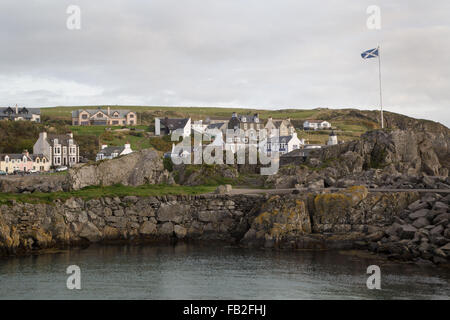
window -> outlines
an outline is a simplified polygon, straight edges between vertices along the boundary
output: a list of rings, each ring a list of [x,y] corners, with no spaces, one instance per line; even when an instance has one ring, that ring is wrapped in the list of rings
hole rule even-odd
[[[102,113],[98,113],[97,116],[98,118],[102,118],[103,116],[103,114]]]
[[[130,118],[134,118],[134,115],[132,114],[129,115]]]
[[[89,117],[85,114],[83,114],[82,117],[82,119],[86,119]]]

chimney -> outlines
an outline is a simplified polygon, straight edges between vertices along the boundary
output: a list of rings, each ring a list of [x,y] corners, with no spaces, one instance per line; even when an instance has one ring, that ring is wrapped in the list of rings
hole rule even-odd
[[[68,136],[73,139],[73,134],[74,133],[71,132],[67,133]]]
[[[15,109],[15,113],[18,114],[18,106],[16,103]]]
[[[107,115],[110,116],[110,108],[108,105],[107,110]]]
[[[23,154],[27,156],[28,157],[29,157],[29,153],[27,149],[26,148],[23,152]]]
[[[160,119],[157,117],[155,117],[155,135],[158,136],[160,135]]]
[[[44,132],[40,133],[40,137],[41,135],[44,141],[45,140],[47,139],[47,132]]]
[[[101,145],[101,150],[102,150],[108,147],[108,145],[103,145],[105,144]]]
[[[232,118],[233,118],[237,117],[237,113],[235,112],[232,113]]]

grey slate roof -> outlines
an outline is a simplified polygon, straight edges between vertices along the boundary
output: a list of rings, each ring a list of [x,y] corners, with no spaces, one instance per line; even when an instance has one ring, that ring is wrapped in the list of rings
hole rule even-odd
[[[10,160],[11,159],[18,159],[22,160],[24,156],[24,154],[0,154],[0,158],[3,162],[5,160],[5,156],[8,156]],[[29,155],[27,158],[31,161],[32,160]]]
[[[110,156],[114,153],[118,153],[116,154],[120,155],[120,153],[124,151],[125,147],[123,146],[109,146],[111,147],[107,147],[99,151],[99,154],[103,154],[105,156]]]
[[[100,111],[106,115],[108,115],[108,110],[106,109],[78,109],[80,110],[76,110],[72,111],[72,118],[76,118],[78,117],[80,112],[83,111],[84,111],[88,112],[91,116]],[[130,110],[112,109],[110,109],[110,118],[116,111],[119,115],[118,118],[124,118],[127,114],[131,112]]]
[[[269,140],[270,142],[275,143],[279,142],[280,143],[288,143],[292,138],[292,136],[278,136],[280,137],[272,136],[274,137],[270,137]]]
[[[250,123],[254,123],[256,118],[254,115],[239,115],[238,117],[240,121],[244,121],[245,119],[245,122]]]
[[[34,161],[39,157],[40,159],[44,158],[48,160],[46,156],[42,154],[30,154],[29,157]]]
[[[68,145],[68,140],[72,139],[74,144],[76,144],[75,140],[68,135],[64,134],[54,134],[48,133],[47,136],[47,140],[53,147],[53,143],[54,139],[58,139],[58,144],[64,145]]]
[[[212,123],[214,124],[209,124],[207,127],[207,129],[220,129],[223,125],[224,127],[225,123]]]
[[[33,114],[38,115],[40,115],[40,109],[36,108],[32,108],[20,107],[18,109],[18,114],[14,113],[16,112],[16,108],[14,107],[7,107],[5,108],[0,108],[0,117],[4,118],[5,117],[12,117],[10,118],[21,117],[27,119],[31,119]]]
[[[160,119],[160,123],[170,130],[173,131],[173,130],[180,129],[184,128],[189,120],[189,118],[179,119],[175,119],[163,118],[165,119]]]

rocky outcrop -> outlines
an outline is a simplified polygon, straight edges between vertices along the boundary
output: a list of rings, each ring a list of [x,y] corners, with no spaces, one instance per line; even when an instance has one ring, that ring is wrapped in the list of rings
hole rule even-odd
[[[436,134],[431,132],[427,132],[407,130],[399,130],[389,131],[376,130],[365,133],[360,140],[325,148],[319,152],[311,154],[312,159],[316,157],[323,163],[338,161],[340,165],[339,168],[343,174],[347,173],[360,172],[372,168],[382,168],[392,172],[396,172],[410,176],[415,176],[423,174],[434,176],[448,176],[448,158],[450,158],[450,134],[449,130]]]
[[[4,176],[0,177],[0,192],[7,193],[21,193],[44,192],[49,192],[66,191],[70,188],[66,180],[66,176],[62,175],[29,175],[27,176]]]
[[[430,131],[398,130],[390,131],[376,130],[368,132],[361,136],[361,139],[312,151],[306,161],[296,165],[292,164],[281,167],[278,173],[267,178],[266,185],[278,188],[294,187],[296,185],[303,187],[315,186],[324,182],[325,187],[344,187],[363,184],[369,187],[412,188],[431,188],[446,189],[450,188],[448,177],[450,166],[450,130],[441,125],[440,130]]]
[[[450,212],[449,208],[450,200],[450,194],[444,197],[438,194],[426,194],[416,201],[412,203],[399,214],[391,225],[376,231],[367,237],[368,248],[374,252],[387,254],[392,258],[407,260],[414,259],[421,262],[430,261],[437,263],[446,263],[450,257]]]
[[[249,230],[241,242],[245,246],[253,246],[304,249],[354,248],[360,246],[359,242],[364,241],[368,234],[391,225],[407,206],[418,199],[419,195],[415,192],[371,193],[363,186],[355,186],[339,192],[331,193],[327,192],[290,195],[273,197],[263,204],[258,216],[254,220]]]
[[[137,186],[145,184],[159,184],[164,183],[171,184],[175,182],[168,171],[164,169],[162,158],[154,149],[146,149],[117,158],[83,165],[71,168],[66,174],[52,175],[36,175],[0,177],[0,192],[9,193],[55,192],[62,191],[77,190],[89,186],[108,186],[116,184],[120,184],[128,186]]]
[[[262,206],[260,210],[260,214],[254,219],[250,229],[243,238],[242,243],[249,246],[254,246],[273,247],[280,244],[281,242],[293,239],[298,239],[301,235],[310,234],[312,229],[310,217],[307,210],[305,201],[293,196],[287,197],[282,197],[277,195],[270,198]]]
[[[176,182],[182,185],[194,186],[201,185],[208,185],[221,183],[225,180],[231,181],[239,177],[239,173],[235,166],[223,164],[221,165],[217,164],[207,165],[209,164],[188,165],[182,164],[173,166],[174,171],[173,174],[176,178]]]
[[[164,168],[161,157],[154,149],[146,149],[134,153],[110,160],[101,161],[94,164],[88,164],[68,170],[67,182],[72,190],[77,190],[87,186],[93,186],[97,185],[108,186],[116,184],[120,184],[128,186],[136,186],[146,184],[171,183],[172,181],[169,177],[169,173]]]

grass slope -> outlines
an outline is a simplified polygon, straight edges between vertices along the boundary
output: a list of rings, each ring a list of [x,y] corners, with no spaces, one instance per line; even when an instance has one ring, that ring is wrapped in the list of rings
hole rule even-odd
[[[0,204],[11,204],[10,200],[29,203],[50,203],[57,199],[67,199],[73,197],[87,199],[94,199],[102,197],[144,196],[178,195],[194,195],[208,193],[214,191],[217,186],[180,186],[158,185],[144,185],[136,187],[117,185],[104,187],[99,186],[87,187],[77,191],[65,192],[42,193],[22,194],[18,194],[0,193]]]

